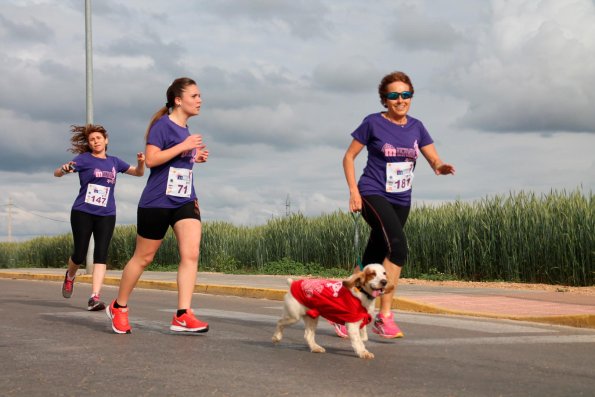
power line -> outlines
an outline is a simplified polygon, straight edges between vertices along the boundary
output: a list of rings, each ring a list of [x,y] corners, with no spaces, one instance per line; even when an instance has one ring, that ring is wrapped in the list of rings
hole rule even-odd
[[[58,219],[51,218],[34,212],[23,208],[13,203],[11,205],[25,212],[39,217],[42,218],[53,221],[65,223],[69,223],[69,221],[66,221]]]

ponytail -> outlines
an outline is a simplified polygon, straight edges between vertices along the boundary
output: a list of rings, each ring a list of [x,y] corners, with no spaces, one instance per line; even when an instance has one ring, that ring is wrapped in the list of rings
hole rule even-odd
[[[164,115],[169,114],[169,108],[166,106],[164,106],[160,109],[153,115],[151,120],[147,128],[145,135],[145,143],[147,142],[149,134],[151,128],[159,118],[160,118]]]

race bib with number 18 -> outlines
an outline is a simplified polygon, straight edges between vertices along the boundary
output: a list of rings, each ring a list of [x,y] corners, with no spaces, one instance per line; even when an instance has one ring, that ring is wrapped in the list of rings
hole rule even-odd
[[[386,192],[394,193],[397,192],[403,192],[411,189],[414,173],[413,175],[414,162],[396,162],[394,163],[387,163],[386,168]]]

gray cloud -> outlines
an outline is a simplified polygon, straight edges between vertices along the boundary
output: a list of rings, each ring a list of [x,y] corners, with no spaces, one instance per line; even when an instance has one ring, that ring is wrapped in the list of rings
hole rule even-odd
[[[31,44],[40,43],[48,43],[53,39],[54,33],[48,24],[37,18],[31,17],[24,21],[13,21],[0,14],[0,39],[5,43],[14,42]]]
[[[378,77],[380,73],[374,65],[372,61],[362,57],[350,57],[346,58],[337,58],[318,64],[314,69],[312,73],[312,82],[314,88],[339,93],[361,93],[369,90],[378,84]]]
[[[447,21],[429,16],[422,9],[422,14],[416,7],[402,6],[395,13],[394,24],[393,28],[389,30],[387,40],[402,48],[412,51],[421,51],[425,50],[445,52],[452,50],[455,46],[463,41],[463,36]]]
[[[260,29],[264,27],[268,30],[275,31],[286,29],[295,36],[305,40],[327,36],[330,24],[326,17],[328,13],[328,7],[321,1],[313,1],[301,0],[293,1],[255,0],[247,2],[232,0],[223,0],[215,2],[209,2],[208,8],[212,10],[214,14],[229,20],[238,20],[251,21],[256,24],[255,28]]]
[[[479,35],[475,50],[476,54],[468,64],[462,65],[448,82],[451,90],[469,101],[468,111],[459,119],[458,124],[462,127],[495,132],[537,132],[546,134],[565,131],[595,133],[595,119],[592,115],[595,93],[590,87],[595,87],[595,69],[584,66],[595,64],[595,6],[590,8],[588,13],[579,16],[570,5],[549,0],[540,2],[540,8],[529,14],[522,13],[522,8],[496,8],[492,16],[492,21],[485,35]],[[576,17],[581,19],[583,23],[577,23]]]

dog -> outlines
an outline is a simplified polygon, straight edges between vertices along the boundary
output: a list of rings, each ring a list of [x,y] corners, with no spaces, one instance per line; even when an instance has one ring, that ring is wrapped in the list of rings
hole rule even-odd
[[[284,328],[304,319],[305,331],[304,337],[311,351],[315,353],[324,353],[325,349],[315,342],[315,333],[319,316],[324,316],[327,320],[346,325],[351,345],[358,357],[365,359],[373,359],[375,355],[366,349],[364,342],[368,340],[366,326],[373,318],[375,298],[384,293],[392,290],[395,286],[389,285],[384,267],[380,264],[369,264],[361,271],[356,272],[349,279],[342,281],[315,279],[287,280],[290,288],[284,299],[283,315],[278,321],[272,340],[275,344],[282,340]]]

